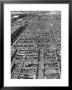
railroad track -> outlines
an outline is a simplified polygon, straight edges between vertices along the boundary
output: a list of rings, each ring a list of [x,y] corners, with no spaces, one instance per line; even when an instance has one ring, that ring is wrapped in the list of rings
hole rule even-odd
[[[11,36],[11,45],[13,45],[13,44],[20,35],[25,29],[27,27],[28,23],[26,24],[25,25],[18,28]]]

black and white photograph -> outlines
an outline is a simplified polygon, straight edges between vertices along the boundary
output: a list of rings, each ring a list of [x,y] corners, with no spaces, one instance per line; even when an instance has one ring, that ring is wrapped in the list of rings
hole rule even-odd
[[[68,20],[69,14],[69,4],[5,4],[4,7],[4,85],[7,86],[16,86],[20,87],[27,86],[68,86],[68,46],[69,24],[69,18]]]
[[[11,11],[11,79],[60,79],[61,77],[61,11]]]

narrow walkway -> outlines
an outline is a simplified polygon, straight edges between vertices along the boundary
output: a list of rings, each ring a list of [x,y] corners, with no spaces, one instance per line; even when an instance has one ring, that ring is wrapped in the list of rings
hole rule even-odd
[[[43,54],[43,50],[41,50],[40,55],[39,67],[38,74],[38,79],[44,79],[44,75],[43,71],[44,67],[44,61]]]

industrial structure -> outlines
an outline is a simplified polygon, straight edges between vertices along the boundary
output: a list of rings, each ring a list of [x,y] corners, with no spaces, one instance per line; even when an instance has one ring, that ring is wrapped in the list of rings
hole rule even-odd
[[[43,11],[22,11],[18,13],[18,11],[12,11],[11,14],[11,78],[14,79],[60,79],[61,77],[61,12],[59,11],[53,12],[53,14],[51,10],[51,12]]]

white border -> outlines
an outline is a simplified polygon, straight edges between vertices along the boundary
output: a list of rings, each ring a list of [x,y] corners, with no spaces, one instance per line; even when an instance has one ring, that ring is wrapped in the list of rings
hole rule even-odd
[[[69,15],[68,16],[69,10],[69,4],[4,4],[4,86],[18,86],[16,87],[21,86],[68,86],[68,39],[69,21],[68,19]],[[61,49],[62,47],[61,54],[61,62],[62,64],[61,69],[62,67],[61,75],[61,79],[43,79],[45,80],[41,79],[42,80],[38,79],[37,80],[35,79],[36,80],[32,79],[34,80],[24,79],[12,79],[10,78],[11,72],[10,74],[11,70],[11,67],[10,69],[11,61],[10,63],[11,57],[10,58],[11,54],[10,56],[11,51],[11,47],[10,44],[11,46],[10,40],[11,42],[10,38],[11,38],[10,32],[11,34],[10,19],[10,12],[13,11],[39,11],[37,10],[42,11],[61,11],[61,38],[62,36],[61,41],[61,47],[62,45]]]

